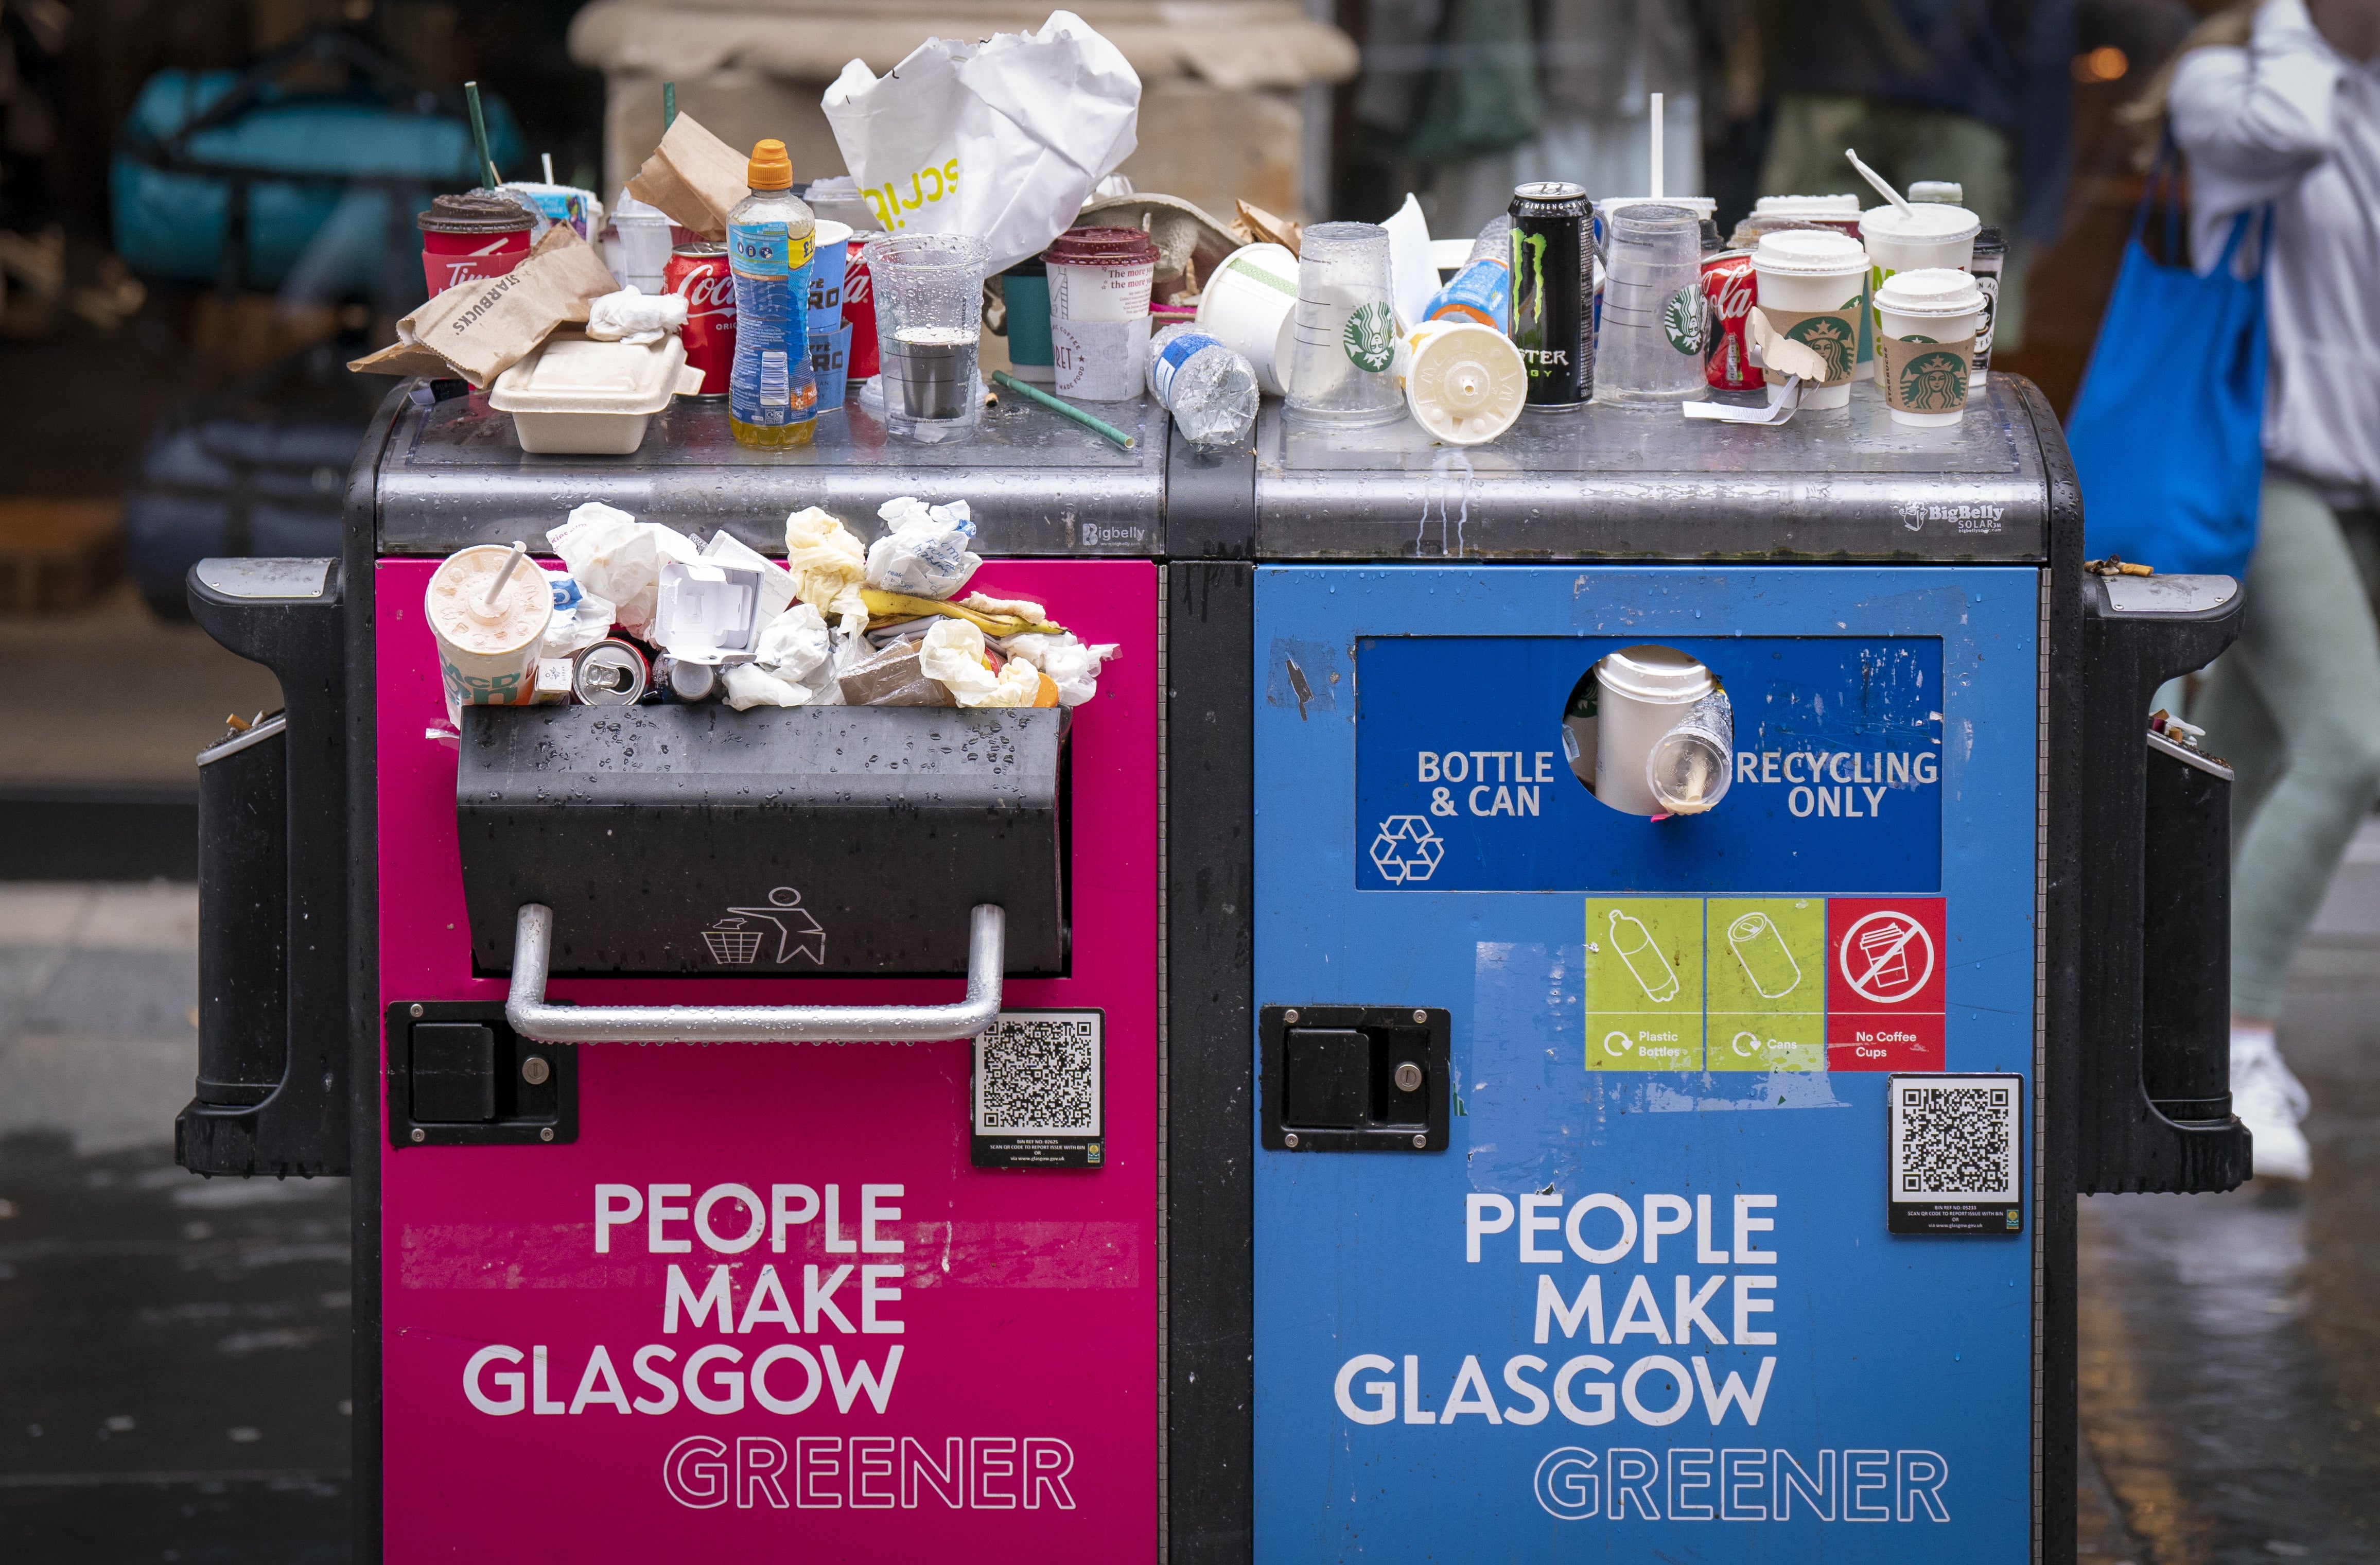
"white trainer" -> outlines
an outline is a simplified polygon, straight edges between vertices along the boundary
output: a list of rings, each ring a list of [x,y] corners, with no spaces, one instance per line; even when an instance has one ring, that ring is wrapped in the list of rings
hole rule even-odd
[[[2281,1058],[2270,1028],[2234,1027],[2230,1035],[2231,1093],[2234,1111],[2253,1135],[2252,1173],[2259,1177],[2302,1181],[2311,1175],[2310,1146],[2299,1125],[2310,1109],[2310,1096]]]

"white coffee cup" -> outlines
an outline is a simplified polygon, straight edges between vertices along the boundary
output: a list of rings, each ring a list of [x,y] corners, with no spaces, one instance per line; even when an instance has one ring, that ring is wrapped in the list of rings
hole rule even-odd
[[[1985,302],[1980,285],[1968,273],[1951,268],[1920,268],[1893,273],[1877,289],[1876,303],[1880,324],[1876,363],[1878,382],[1894,423],[1918,427],[1956,426],[1962,419],[1974,338],[1981,327]],[[1940,345],[1940,351],[1912,353],[1906,344],[1926,348]]]
[[[425,596],[425,613],[436,646],[450,718],[459,721],[459,708],[470,705],[528,705],[533,700],[537,662],[552,610],[552,587],[532,560],[512,570],[492,610],[485,601],[489,589],[504,569],[513,551],[499,545],[480,545],[453,553],[434,571]]]
[[[1276,396],[1286,395],[1285,377],[1292,355],[1293,318],[1299,285],[1299,261],[1285,247],[1269,243],[1246,246],[1232,253],[1205,283],[1196,321],[1197,328],[1244,355],[1252,365],[1261,393]]]
[[[1857,362],[1858,313],[1863,301],[1869,259],[1860,241],[1834,230],[1779,230],[1761,236],[1753,254],[1758,308],[1783,313],[1832,312],[1843,314],[1852,337],[1842,374],[1819,384],[1803,384],[1799,406],[1804,409],[1825,410],[1847,407]]]
[[[1974,212],[1955,205],[1913,202],[1906,213],[1890,205],[1868,209],[1860,215],[1862,238],[1872,262],[1871,287],[1878,287],[1896,272],[1924,268],[1969,269],[1981,220]]]
[[[1638,645],[1609,654],[1596,664],[1597,685],[1596,795],[1601,803],[1629,814],[1648,818],[1667,811],[1650,790],[1647,766],[1654,745],[1717,685],[1707,668],[1681,651],[1657,645]]]

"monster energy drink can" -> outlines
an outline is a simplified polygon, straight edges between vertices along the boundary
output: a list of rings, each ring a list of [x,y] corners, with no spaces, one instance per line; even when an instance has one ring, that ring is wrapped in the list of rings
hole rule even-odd
[[[1584,187],[1550,181],[1524,184],[1515,189],[1509,210],[1512,220],[1512,337],[1520,353],[1527,373],[1526,406],[1533,411],[1583,407],[1593,392],[1593,346],[1588,299],[1592,285],[1591,204]]]

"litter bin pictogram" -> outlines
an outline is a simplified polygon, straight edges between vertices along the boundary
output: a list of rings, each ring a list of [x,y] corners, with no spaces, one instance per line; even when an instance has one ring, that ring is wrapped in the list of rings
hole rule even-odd
[[[740,917],[730,917],[703,931],[704,941],[715,962],[729,965],[751,964],[756,959],[762,936],[760,929],[745,927],[747,921]]]

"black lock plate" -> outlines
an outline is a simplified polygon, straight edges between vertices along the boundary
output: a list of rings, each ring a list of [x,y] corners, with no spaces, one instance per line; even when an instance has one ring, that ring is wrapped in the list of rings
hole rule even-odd
[[[538,1042],[518,1037],[505,1022],[501,1002],[397,1002],[386,1007],[386,1107],[391,1146],[397,1148],[463,1145],[560,1145],[576,1141],[577,1121],[576,1046]]]
[[[1450,1012],[1438,1008],[1330,1005],[1269,1006],[1259,1012],[1262,1144],[1270,1150],[1420,1152],[1447,1147],[1451,1096]]]

